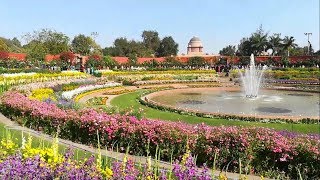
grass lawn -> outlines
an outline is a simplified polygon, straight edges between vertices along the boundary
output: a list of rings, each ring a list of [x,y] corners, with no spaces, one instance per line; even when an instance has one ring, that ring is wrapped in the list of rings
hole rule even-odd
[[[133,108],[135,109],[140,108],[144,108],[144,115],[146,118],[166,120],[173,121],[180,121],[188,123],[195,124],[204,123],[211,126],[219,126],[224,125],[233,126],[256,126],[272,128],[279,130],[286,130],[295,132],[308,133],[320,133],[320,125],[314,124],[294,124],[266,123],[252,122],[238,121],[234,121],[223,119],[219,119],[205,118],[187,115],[181,115],[177,113],[162,111],[141,105],[137,100],[143,92],[147,90],[140,90],[135,92],[122,95],[116,97],[111,101],[111,105],[117,107],[121,110],[124,110],[129,108]]]

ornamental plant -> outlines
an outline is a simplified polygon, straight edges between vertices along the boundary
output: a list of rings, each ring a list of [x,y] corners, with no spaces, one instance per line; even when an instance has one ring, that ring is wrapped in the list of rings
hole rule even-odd
[[[28,97],[31,99],[40,100],[38,101],[43,101],[47,99],[52,99],[50,100],[56,101],[56,97],[54,93],[53,89],[49,88],[39,88],[41,89],[36,89],[32,91],[30,96]]]

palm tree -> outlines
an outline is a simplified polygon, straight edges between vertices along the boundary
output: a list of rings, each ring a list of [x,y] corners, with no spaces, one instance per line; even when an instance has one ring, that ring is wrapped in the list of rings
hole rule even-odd
[[[296,45],[298,44],[294,43],[295,40],[293,36],[285,36],[283,40],[282,47],[283,51],[287,50],[285,51],[287,51],[288,58],[290,54],[289,53],[290,48],[294,48],[298,46]]]
[[[282,39],[278,36],[280,35],[275,34],[274,35],[269,37],[269,41],[267,49],[272,49],[272,55],[275,56],[273,55],[278,55],[280,50],[280,48],[282,44],[281,41],[282,43]]]
[[[249,40],[251,43],[252,53],[253,51],[254,55],[259,55],[264,51],[266,51],[266,49],[268,46],[268,41],[267,36],[268,38],[268,33],[265,33],[262,27],[262,25],[260,25],[259,29],[257,29],[255,33],[253,33],[249,39]]]
[[[268,46],[268,38],[267,40],[268,34],[263,34],[263,32],[257,32],[252,35],[250,39],[252,43],[252,46],[254,54],[257,55],[261,54],[261,52],[265,51]]]

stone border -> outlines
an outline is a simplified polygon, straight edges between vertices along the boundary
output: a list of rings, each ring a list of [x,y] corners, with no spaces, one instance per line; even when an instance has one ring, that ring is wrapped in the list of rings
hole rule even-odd
[[[277,116],[279,117],[264,115],[249,115],[233,114],[216,112],[214,113],[210,112],[206,112],[185,108],[181,108],[169,105],[162,104],[158,102],[151,100],[153,96],[158,96],[164,94],[166,94],[173,89],[169,90],[164,90],[156,92],[152,92],[139,98],[139,102],[144,105],[157,109],[167,111],[173,112],[186,115],[190,115],[195,116],[207,118],[215,118],[232,119],[237,120],[248,121],[268,123],[290,123],[319,124],[320,120],[315,117],[303,117],[303,118],[295,116]],[[222,89],[230,91],[239,91],[239,88],[231,87],[215,87],[211,88],[186,88],[189,89],[196,89],[215,90]],[[178,89],[177,91],[183,91],[186,89]],[[272,89],[267,89],[270,90]]]

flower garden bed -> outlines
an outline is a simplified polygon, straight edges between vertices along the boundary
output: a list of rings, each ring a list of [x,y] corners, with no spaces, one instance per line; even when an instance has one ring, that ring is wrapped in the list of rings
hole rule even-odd
[[[156,74],[154,75],[161,74],[197,74],[213,74],[217,73],[213,70],[172,70],[154,71],[109,71],[111,70],[105,71],[99,71],[99,70],[96,72],[101,72],[102,74],[102,76],[122,75],[135,75]]]
[[[142,81],[137,81],[132,83],[132,85],[138,86],[143,85],[161,84],[166,84],[183,83],[195,83],[197,82],[202,83],[206,83],[210,82],[215,83],[218,81],[215,79],[198,79],[196,80],[158,80]]]
[[[113,82],[107,82],[106,84],[100,85],[93,85],[83,86],[70,91],[65,91],[62,93],[62,97],[66,98],[67,99],[71,99],[75,96],[82,93],[89,91],[95,90],[97,89],[101,89],[105,88],[112,87],[120,86],[122,84]]]
[[[56,73],[47,73],[49,74],[41,73],[18,73],[10,76],[10,74],[3,76],[5,75],[0,75],[0,93],[1,93],[8,90],[13,86],[18,85],[34,83],[39,82],[51,82],[64,80],[75,79],[79,79],[86,78],[89,76],[86,74],[75,71],[64,71],[66,72]]]
[[[85,144],[97,145],[97,131],[100,136],[99,141],[103,147],[112,147],[116,144],[122,148],[130,147],[129,153],[139,155],[156,154],[155,152],[159,150],[161,159],[166,160],[175,159],[180,157],[189,149],[192,154],[197,155],[197,164],[207,163],[208,166],[213,166],[230,171],[238,172],[247,169],[247,172],[252,172],[269,177],[275,177],[279,175],[295,179],[300,176],[311,180],[320,176],[320,137],[315,135],[304,135],[277,131],[265,128],[219,127],[209,127],[203,124],[195,125],[190,125],[182,123],[158,121],[147,119],[138,119],[132,116],[120,115],[111,115],[90,109],[80,111],[59,109],[56,105],[29,99],[24,95],[14,92],[6,92],[2,98],[2,102],[1,109],[4,115],[13,119],[28,127],[35,129],[40,129],[49,134],[55,133],[60,128],[60,137]]]

